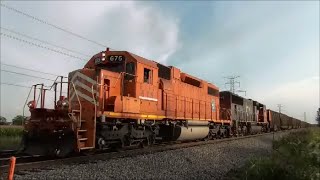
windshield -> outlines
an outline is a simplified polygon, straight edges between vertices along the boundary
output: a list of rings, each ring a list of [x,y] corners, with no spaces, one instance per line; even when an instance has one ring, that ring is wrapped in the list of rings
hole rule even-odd
[[[122,72],[124,71],[124,67],[122,63],[112,64],[111,63],[109,64],[110,63],[106,64],[97,65],[99,68],[113,72]]]

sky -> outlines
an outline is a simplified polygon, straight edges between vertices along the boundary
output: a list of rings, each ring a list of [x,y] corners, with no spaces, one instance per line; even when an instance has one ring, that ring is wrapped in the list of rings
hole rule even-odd
[[[199,1],[102,1],[55,2],[51,1],[1,1],[1,3],[14,8],[80,35],[103,45],[98,45],[29,18],[1,6],[1,32],[34,43],[33,45],[1,35],[1,83],[10,83],[27,86],[42,82],[50,86],[52,81],[10,73],[5,71],[12,71],[29,74],[41,78],[52,79],[56,76],[27,71],[4,65],[8,64],[60,75],[66,75],[71,71],[82,68],[87,60],[93,55],[109,47],[116,50],[125,50],[164,64],[174,66],[185,72],[216,84],[222,90],[228,89],[226,76],[237,75],[241,86],[236,88],[248,91],[246,95],[239,92],[239,95],[259,101],[265,104],[270,109],[277,110],[277,104],[283,104],[282,112],[302,120],[305,111],[307,116],[307,121],[313,123],[319,104],[319,1],[313,1]],[[10,120],[16,115],[24,113],[29,114],[23,108],[29,92],[28,88],[7,85],[1,84],[1,110],[0,114]],[[12,31],[27,35],[76,52],[72,52],[49,45],[12,33]],[[77,58],[68,56],[35,46],[36,44],[64,52]],[[46,104],[50,105],[52,94],[48,93]]]

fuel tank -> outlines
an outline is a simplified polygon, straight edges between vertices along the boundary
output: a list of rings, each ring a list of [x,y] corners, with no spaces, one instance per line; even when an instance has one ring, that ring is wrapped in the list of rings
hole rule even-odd
[[[209,127],[207,126],[190,126],[186,127],[182,126],[176,126],[175,129],[174,136],[173,140],[180,141],[189,141],[202,139],[206,137],[209,133]]]
[[[207,121],[191,120],[187,120],[187,125],[190,126],[208,126],[209,124],[209,122]]]
[[[262,127],[257,125],[252,125],[251,128],[251,132],[253,133],[257,133],[262,132]]]

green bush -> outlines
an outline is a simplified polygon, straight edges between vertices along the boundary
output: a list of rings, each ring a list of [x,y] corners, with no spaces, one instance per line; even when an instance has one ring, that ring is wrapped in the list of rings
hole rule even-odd
[[[291,133],[287,136],[273,143],[273,152],[271,157],[265,158],[257,158],[253,159],[249,162],[242,168],[237,172],[240,173],[236,175],[238,179],[254,180],[258,179],[265,180],[269,179],[290,180],[320,180],[320,132],[319,128],[316,129],[306,130],[299,132]]]

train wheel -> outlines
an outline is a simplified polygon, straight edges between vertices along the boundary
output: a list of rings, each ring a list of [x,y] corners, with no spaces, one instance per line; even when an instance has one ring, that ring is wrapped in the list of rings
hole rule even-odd
[[[148,142],[146,141],[141,141],[139,144],[140,149],[141,148],[145,148],[144,147],[148,146]]]
[[[155,135],[149,135],[146,139],[145,141],[145,145],[149,146],[155,144]]]
[[[211,140],[214,139],[213,135],[211,131],[210,130],[208,136],[203,139],[205,141]]]
[[[226,130],[226,134],[227,138],[231,137],[231,131],[229,127],[227,127]]]
[[[226,131],[222,133],[222,138],[227,138]]]

